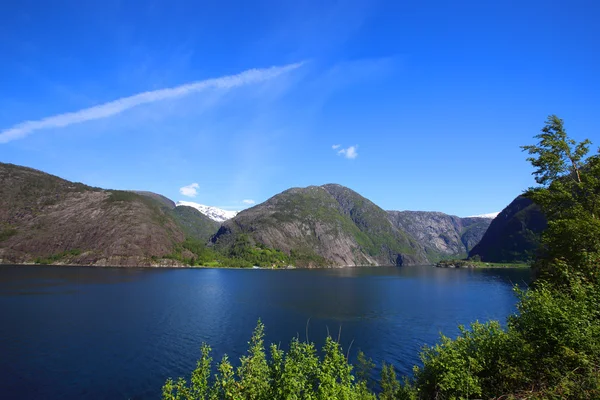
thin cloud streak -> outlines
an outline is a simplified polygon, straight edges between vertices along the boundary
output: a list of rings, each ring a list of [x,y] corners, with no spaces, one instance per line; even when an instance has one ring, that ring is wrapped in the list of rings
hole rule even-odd
[[[261,69],[250,69],[238,74],[194,82],[170,88],[148,91],[77,111],[52,116],[34,121],[27,121],[16,125],[0,132],[0,144],[22,138],[38,130],[52,128],[62,128],[73,124],[110,117],[140,105],[184,96],[188,94],[213,88],[220,89],[229,89],[269,80],[296,69],[302,66],[303,62]]]

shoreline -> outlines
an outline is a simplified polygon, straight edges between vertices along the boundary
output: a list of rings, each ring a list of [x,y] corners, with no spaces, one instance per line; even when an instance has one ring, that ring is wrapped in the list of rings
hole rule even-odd
[[[228,267],[224,266],[220,267],[210,266],[202,266],[198,265],[194,266],[188,265],[153,265],[149,264],[131,265],[108,265],[88,264],[58,263],[48,264],[34,263],[16,263],[12,262],[8,263],[0,262],[0,266],[13,266],[17,267],[22,266],[59,267],[75,267],[98,268],[116,268],[125,269],[129,268],[136,269],[203,269],[221,269],[244,270],[300,270],[323,269],[363,268],[394,267],[393,265],[385,266],[369,266],[365,265],[355,266],[348,266],[350,265],[340,266],[310,267],[301,267],[291,266],[275,268],[254,266],[249,268],[239,267]]]
[[[0,262],[0,266],[15,266],[13,267],[26,266],[55,267],[75,267],[98,268],[116,268],[125,269],[129,268],[136,269],[207,269],[222,269],[245,270],[301,270],[324,269],[344,269],[359,268],[402,267],[435,267],[435,264],[413,265],[407,265],[403,266],[395,265],[350,265],[336,266],[314,267],[300,267],[292,266],[276,268],[262,267],[255,266],[250,268],[236,267],[195,266],[185,265],[153,265],[149,264],[135,265],[119,265],[89,264],[57,263],[50,264],[34,263],[30,263]]]
[[[351,265],[335,266],[313,267],[301,267],[291,266],[275,268],[253,266],[249,268],[237,267],[194,266],[188,265],[162,264],[113,265],[101,264],[85,264],[63,263],[44,264],[40,263],[21,263],[9,262],[7,263],[0,261],[0,266],[16,266],[65,267],[107,268],[134,269],[218,269],[245,270],[300,270],[323,269],[339,269],[362,268],[397,267],[430,267],[452,269],[524,269],[531,268],[530,264],[518,263],[499,263],[475,262],[464,260],[443,260],[434,264],[414,265],[379,265],[375,266],[371,265]]]
[[[438,262],[434,266],[437,268],[464,269],[500,269],[513,268],[524,269],[531,268],[531,264],[521,263],[498,263],[477,261],[463,260],[443,260]]]

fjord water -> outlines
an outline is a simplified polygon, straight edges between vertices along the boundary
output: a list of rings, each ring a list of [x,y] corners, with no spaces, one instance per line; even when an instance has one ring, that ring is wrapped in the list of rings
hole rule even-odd
[[[3,398],[73,399],[78,398],[159,398],[161,387],[167,377],[187,376],[195,366],[201,343],[207,341],[213,348],[213,358],[218,360],[225,352],[235,361],[243,352],[259,317],[266,324],[266,342],[286,345],[294,335],[321,344],[328,331],[354,356],[360,348],[380,366],[382,361],[392,363],[404,374],[410,374],[413,365],[418,363],[418,352],[423,345],[436,343],[440,332],[455,337],[458,325],[478,320],[498,319],[502,321],[515,310],[516,301],[512,289],[515,284],[525,285],[530,271],[514,269],[464,270],[438,269],[430,266],[297,270],[155,269],[18,266],[0,266],[0,386]]]

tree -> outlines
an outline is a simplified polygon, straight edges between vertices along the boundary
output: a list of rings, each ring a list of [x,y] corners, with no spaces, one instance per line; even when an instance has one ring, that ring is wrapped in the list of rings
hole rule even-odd
[[[548,220],[548,227],[542,236],[542,252],[534,264],[534,270],[537,276],[556,283],[564,283],[573,278],[597,279],[600,256],[600,173],[600,159],[598,155],[588,156],[590,141],[586,139],[578,143],[567,135],[563,120],[554,115],[550,115],[540,134],[535,137],[540,140],[536,145],[522,146],[531,155],[528,159],[536,169],[533,173],[535,179],[541,186],[529,189],[524,195],[539,205]]]
[[[537,170],[533,173],[536,177],[536,182],[540,184],[545,185],[565,175],[569,175],[578,182],[581,182],[580,172],[585,155],[588,153],[591,142],[587,139],[579,143],[568,137],[564,128],[564,121],[555,115],[551,115],[546,119],[546,124],[542,129],[542,133],[534,136],[541,141],[536,145],[532,145],[522,146],[522,149],[528,151],[530,155],[538,155],[527,158]]]

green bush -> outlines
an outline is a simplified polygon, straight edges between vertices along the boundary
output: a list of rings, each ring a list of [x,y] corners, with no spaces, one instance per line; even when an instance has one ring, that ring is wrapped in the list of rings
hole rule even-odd
[[[533,264],[538,277],[531,290],[518,291],[518,313],[510,317],[505,330],[496,322],[472,325],[470,330],[461,329],[461,335],[454,340],[443,337],[441,343],[422,352],[423,368],[415,368],[414,389],[421,399],[435,398],[456,399],[476,396],[484,398],[577,399],[600,399],[600,275],[600,155],[586,157],[589,141],[577,143],[566,136],[561,119],[551,115],[540,135],[536,136],[541,141],[536,145],[523,147],[533,156],[528,159],[536,169],[534,175],[541,186],[528,191],[526,195],[539,205],[548,219],[548,227],[543,235],[543,249]]]
[[[82,251],[79,249],[73,249],[57,253],[44,257],[38,257],[33,261],[37,264],[51,264],[58,261],[61,261],[70,256],[76,256],[80,255]]]
[[[375,400],[376,396],[368,390],[365,380],[358,380],[352,373],[353,368],[348,362],[339,344],[328,336],[319,358],[313,343],[301,342],[294,338],[287,353],[274,343],[270,347],[270,357],[267,357],[264,345],[264,325],[259,321],[250,342],[247,354],[240,358],[240,367],[234,368],[225,355],[216,367],[216,374],[212,375],[212,359],[210,355],[211,349],[205,343],[201,349],[201,357],[191,375],[189,383],[183,378],[176,380],[168,379],[162,389],[162,398],[166,400],[193,399],[262,399],[266,400],[277,399],[362,399]]]

